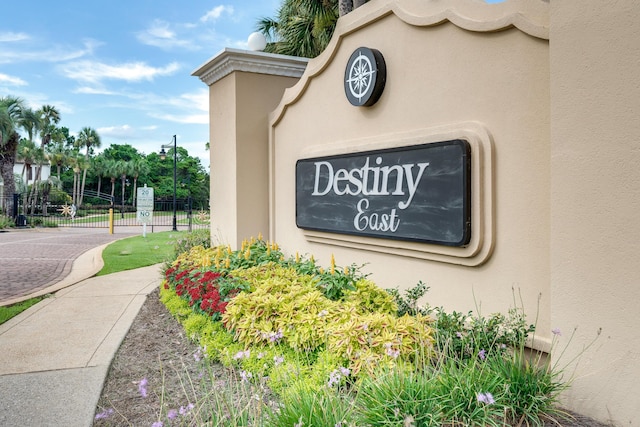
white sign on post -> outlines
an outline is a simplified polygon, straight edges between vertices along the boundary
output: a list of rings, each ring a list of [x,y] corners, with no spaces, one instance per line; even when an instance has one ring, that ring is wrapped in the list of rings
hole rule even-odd
[[[138,222],[142,223],[143,227],[143,237],[146,237],[146,225],[152,222],[153,218],[154,200],[154,193],[153,188],[145,186],[137,189],[136,209],[137,207],[136,218]]]
[[[136,204],[137,210],[141,210],[154,211],[154,189],[150,187],[146,187],[146,183],[145,186],[137,189],[137,195]]]
[[[140,222],[144,224],[148,224],[152,222],[153,216],[153,211],[143,210],[137,210],[136,214],[136,218],[138,222]]]

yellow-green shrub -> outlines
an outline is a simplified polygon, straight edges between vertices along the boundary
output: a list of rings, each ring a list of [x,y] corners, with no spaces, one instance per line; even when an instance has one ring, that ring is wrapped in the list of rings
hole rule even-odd
[[[317,290],[312,277],[295,273],[292,269],[276,265],[247,269],[243,277],[258,281],[251,283],[252,293],[241,293],[230,302],[223,317],[224,325],[233,332],[236,340],[247,348],[280,341],[294,349],[308,352],[321,351],[326,348],[339,359],[349,360],[348,367],[357,375],[363,368],[370,373],[374,366],[383,364],[392,365],[399,361],[411,361],[417,352],[427,356],[431,353],[433,346],[429,317],[394,316],[397,308],[392,298],[370,281],[363,279],[358,281],[355,290],[346,292],[344,302],[329,300]]]
[[[311,276],[297,274],[294,269],[271,264],[268,268],[256,267],[247,270],[243,278],[259,277],[261,279],[250,284],[254,292],[238,294],[227,306],[222,321],[229,330],[234,332],[235,339],[248,346],[281,341],[295,349],[312,351],[325,343],[325,328],[326,318],[331,318],[330,312],[337,313],[335,303],[324,297],[314,286],[314,280]]]
[[[344,301],[348,303],[352,302],[361,309],[363,313],[374,312],[393,314],[397,313],[397,305],[393,297],[387,292],[379,287],[373,282],[364,278],[359,280],[355,284],[355,290],[345,290]]]
[[[194,314],[192,307],[190,307],[187,301],[175,294],[175,291],[164,285],[167,283],[163,281],[163,282],[160,286],[160,299],[167,309],[174,317],[180,321],[186,317]]]
[[[413,361],[416,356],[431,356],[433,349],[433,338],[430,318],[420,316],[416,317],[406,316],[399,318],[391,314],[379,313],[372,313],[360,315],[347,315],[354,310],[347,307],[347,311],[340,322],[332,326],[328,338],[328,351],[341,355],[350,361],[349,367],[356,376],[364,369],[367,374],[372,374],[375,368],[383,366],[393,366],[399,362]]]

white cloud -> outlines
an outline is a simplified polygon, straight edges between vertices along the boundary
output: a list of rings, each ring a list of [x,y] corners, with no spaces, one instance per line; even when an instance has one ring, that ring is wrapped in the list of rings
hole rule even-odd
[[[182,94],[174,97],[159,97],[156,95],[149,95],[144,97],[144,101],[148,107],[147,112],[148,116],[156,119],[178,123],[191,124],[209,124],[209,100],[208,89],[203,88],[196,91]]]
[[[235,12],[233,6],[219,5],[209,11],[204,15],[200,19],[201,22],[215,21],[215,20],[219,19],[221,15],[225,12],[229,15],[231,15]]]
[[[202,114],[156,114],[152,113],[151,116],[157,119],[179,123],[186,124],[209,124],[209,114],[204,113]]]
[[[15,42],[20,41],[27,40],[31,37],[29,35],[25,33],[5,32],[0,32],[0,42]]]
[[[55,45],[42,50],[41,45],[37,48],[31,49],[28,47],[24,47],[15,50],[9,49],[0,49],[0,63],[37,62],[62,62],[77,59],[93,53],[96,47],[100,46],[102,43],[92,39],[87,39],[83,41],[83,48],[73,48],[66,46]]]
[[[73,93],[93,95],[118,95],[118,93],[108,90],[102,87],[98,87],[82,86],[73,91]]]
[[[168,22],[161,20],[156,20],[144,31],[137,33],[137,39],[143,44],[162,48],[163,49],[169,49],[177,47],[185,48],[193,50],[199,49],[200,48],[188,40],[178,38],[176,31],[173,30]]]
[[[18,77],[14,77],[6,74],[0,73],[0,84],[6,84],[12,86],[24,86],[28,85],[28,83],[22,79]]]
[[[60,70],[66,77],[84,82],[97,83],[106,80],[123,80],[128,82],[151,81],[158,77],[166,76],[174,74],[181,68],[178,63],[173,62],[163,67],[153,67],[141,62],[132,62],[115,65],[106,64],[101,62],[84,60],[86,61],[77,61],[60,66]]]
[[[109,137],[117,139],[124,139],[131,138],[135,135],[135,131],[130,125],[127,124],[119,126],[102,127],[95,129],[101,137]]]

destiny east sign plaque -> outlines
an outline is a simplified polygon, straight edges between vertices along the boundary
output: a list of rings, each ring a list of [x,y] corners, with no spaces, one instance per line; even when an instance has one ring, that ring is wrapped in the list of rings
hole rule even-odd
[[[296,164],[296,223],[299,228],[327,232],[439,244],[450,246],[466,246],[471,238],[470,175],[470,145],[464,140],[447,141],[397,148],[299,160]]]

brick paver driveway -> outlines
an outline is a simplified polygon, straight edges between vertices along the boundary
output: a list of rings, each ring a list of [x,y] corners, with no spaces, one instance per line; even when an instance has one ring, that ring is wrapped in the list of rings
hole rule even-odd
[[[129,232],[121,232],[112,235],[105,229],[51,228],[53,229],[29,229],[0,232],[0,303],[41,290],[58,282],[69,274],[73,261],[80,255],[90,249],[115,240],[136,234]]]

